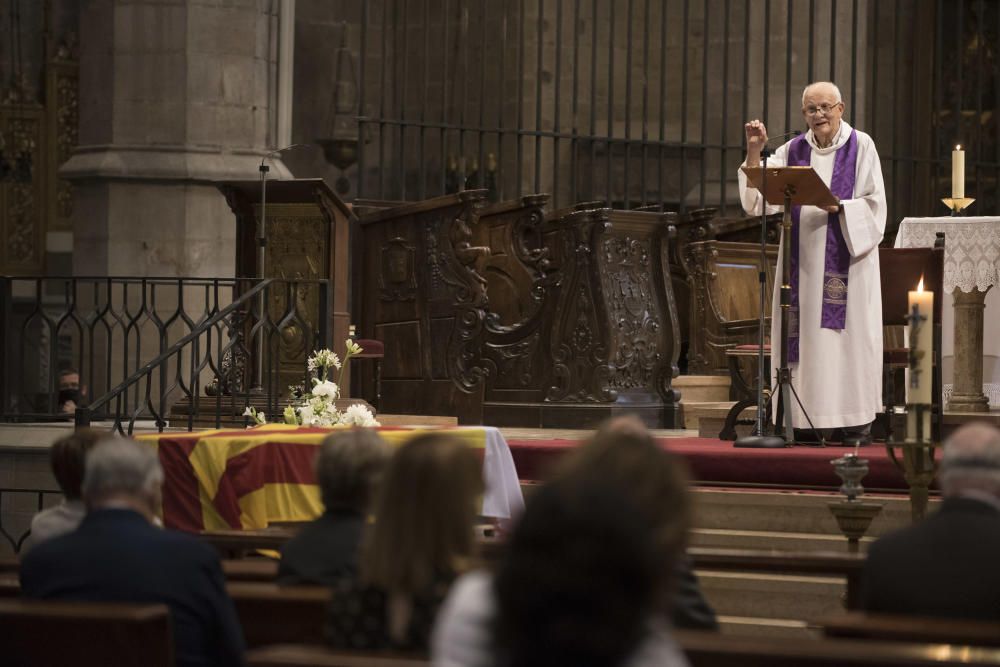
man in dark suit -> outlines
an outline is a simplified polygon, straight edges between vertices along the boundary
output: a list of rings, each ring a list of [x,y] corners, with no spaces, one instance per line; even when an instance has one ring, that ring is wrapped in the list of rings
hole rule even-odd
[[[153,450],[126,439],[104,440],[88,453],[82,491],[88,512],[76,531],[44,542],[27,555],[20,567],[22,594],[27,598],[142,603],[164,603],[170,607],[177,665],[186,666],[227,666],[243,664],[244,642],[233,604],[226,592],[223,575],[217,553],[193,537],[159,529],[151,523],[159,501],[163,474]]]
[[[316,463],[316,475],[325,509],[324,515],[302,528],[282,549],[278,580],[281,584],[318,584],[331,585],[339,579],[355,575],[357,570],[358,552],[372,491],[381,475],[389,456],[387,444],[374,432],[368,429],[354,429],[331,434],[322,442]]]
[[[879,539],[870,548],[863,577],[862,606],[866,611],[924,616],[992,620],[1000,620],[1000,507],[1000,430],[986,423],[971,423],[957,430],[945,443],[939,478],[944,499],[938,512],[917,524]]]

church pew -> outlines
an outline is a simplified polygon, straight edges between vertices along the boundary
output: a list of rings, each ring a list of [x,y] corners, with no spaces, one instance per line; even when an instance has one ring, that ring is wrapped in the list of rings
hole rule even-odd
[[[267,550],[278,551],[297,531],[293,528],[268,528],[261,530],[222,530],[204,531],[199,534],[199,538],[217,549],[221,557],[230,559],[243,558],[249,553],[258,550]]]
[[[780,638],[732,636],[702,631],[676,631],[674,634],[692,667],[956,667],[964,665],[1000,666],[1000,652],[980,647],[918,643],[862,642],[849,640]],[[252,667],[373,667],[380,664],[389,667],[422,667],[430,665],[430,661],[388,654],[344,651],[316,645],[287,645],[267,647],[250,651],[247,656],[247,664]]]
[[[822,628],[824,634],[828,637],[913,642],[921,641],[940,643],[1000,647],[1000,622],[944,618],[936,618],[862,612],[857,611],[820,618],[812,623]]]
[[[431,662],[427,659],[389,653],[361,652],[351,652],[332,649],[321,646],[288,644],[264,647],[249,651],[246,656],[248,667],[430,667]]]
[[[678,631],[673,632],[692,667],[953,667],[973,665],[1000,665],[1000,651],[983,647],[927,643],[912,643],[826,639],[734,636],[700,631]]]
[[[242,558],[238,559],[228,559],[221,562],[224,575],[228,581],[274,582],[277,576],[279,564],[277,560],[262,558]]]
[[[15,572],[9,572],[0,575],[0,598],[17,598],[20,594],[20,587],[18,574]]]
[[[860,603],[861,578],[866,558],[864,554],[840,552],[792,552],[694,547],[690,547],[687,552],[695,570],[713,570],[794,575],[827,576],[843,576],[846,580],[846,608],[857,609]]]
[[[321,643],[323,639],[323,626],[332,592],[329,588],[320,586],[280,586],[274,583],[239,581],[231,581],[226,584],[227,591],[232,599],[243,630],[248,647],[285,643]]]
[[[174,651],[169,611],[165,605],[145,605],[52,601],[0,600],[0,662],[6,665],[25,667],[56,665],[72,665],[76,667],[104,667],[111,665],[126,667],[173,667]]]

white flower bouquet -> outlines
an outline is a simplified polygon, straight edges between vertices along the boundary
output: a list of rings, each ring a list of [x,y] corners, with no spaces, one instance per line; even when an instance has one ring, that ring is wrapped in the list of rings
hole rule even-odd
[[[349,360],[363,351],[359,346],[348,338],[343,363],[338,355],[327,349],[317,351],[308,360],[308,368],[313,375],[311,379],[312,387],[307,391],[295,391],[297,403],[287,407],[284,412],[284,421],[289,424],[312,426],[359,426],[370,427],[379,425],[368,408],[359,404],[351,405],[342,411],[337,409],[336,402],[340,397],[340,386]],[[336,384],[330,379],[333,369],[339,370]]]
[[[340,386],[349,360],[362,352],[362,348],[348,338],[346,342],[346,353],[342,363],[338,355],[327,349],[317,351],[306,361],[311,374],[311,387],[307,392],[304,387],[291,387],[294,403],[285,408],[283,416],[285,424],[330,427],[346,427],[350,426],[375,427],[380,425],[372,413],[365,405],[359,404],[348,405],[343,411],[337,409],[336,401],[340,398]],[[245,415],[251,417],[257,425],[266,423],[266,417],[252,408],[248,408]],[[340,371],[336,383],[330,379],[333,369]]]

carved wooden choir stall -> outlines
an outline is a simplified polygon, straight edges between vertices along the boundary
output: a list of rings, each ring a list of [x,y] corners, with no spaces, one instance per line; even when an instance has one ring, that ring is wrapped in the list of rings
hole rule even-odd
[[[543,215],[544,195],[485,207],[485,191],[467,191],[412,204],[373,210],[361,218],[362,254],[355,278],[355,299],[361,334],[385,341],[386,357],[382,375],[382,410],[389,413],[456,414],[462,423],[587,428],[616,413],[637,413],[652,426],[675,426],[680,398],[671,388],[679,348],[676,309],[669,280],[670,225],[664,214],[585,207]]]

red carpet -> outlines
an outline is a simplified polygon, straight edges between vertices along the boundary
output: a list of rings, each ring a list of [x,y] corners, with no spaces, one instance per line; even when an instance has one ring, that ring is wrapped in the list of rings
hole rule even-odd
[[[807,487],[837,489],[841,482],[834,472],[830,461],[854,450],[846,447],[796,447],[780,449],[737,449],[729,442],[705,438],[667,438],[658,440],[667,449],[686,458],[696,480],[704,485],[732,485],[778,487]],[[577,440],[523,440],[511,439],[509,443],[520,480],[540,480],[546,478],[547,470],[564,454],[580,444]],[[867,490],[886,490],[905,491],[907,487],[902,475],[889,458],[884,446],[877,444],[859,449],[860,458],[868,460],[869,472],[861,482]]]

